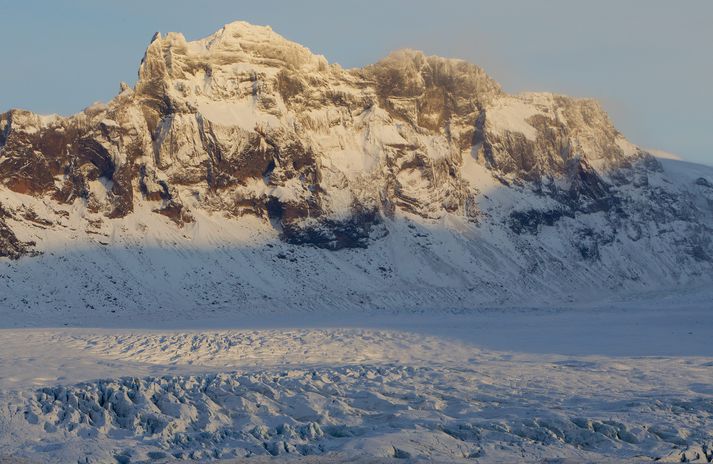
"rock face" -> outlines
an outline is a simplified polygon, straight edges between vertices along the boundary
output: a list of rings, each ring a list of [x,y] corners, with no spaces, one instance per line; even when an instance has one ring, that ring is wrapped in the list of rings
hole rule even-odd
[[[11,216],[3,207],[0,203],[0,257],[6,257],[12,259],[17,259],[26,254],[32,254],[32,247],[36,244],[33,242],[23,242],[18,239],[15,234],[6,223],[5,218]]]
[[[139,203],[172,220],[178,228],[194,222],[196,210],[237,218],[251,215],[272,223],[286,242],[332,249],[366,247],[389,233],[388,222],[405,218],[443,224],[444,218],[457,216],[476,227],[500,230],[511,249],[524,250],[535,265],[547,260],[539,235],[547,231],[584,261],[599,261],[603,249],[645,239],[667,244],[662,266],[711,261],[713,255],[710,186],[713,179],[702,177],[684,186],[668,181],[659,160],[625,140],[596,102],[543,93],[509,96],[481,68],[463,61],[430,56],[410,50],[396,52],[371,67],[346,70],[265,28],[237,22],[200,41],[189,42],[180,34],[156,35],[146,50],[134,89],[123,83],[119,94],[106,105],[96,104],[71,117],[42,116],[16,109],[0,115],[0,182],[8,191],[45,198],[57,205],[80,205],[107,221],[130,217]],[[15,257],[22,252],[8,226],[0,221],[5,255]]]

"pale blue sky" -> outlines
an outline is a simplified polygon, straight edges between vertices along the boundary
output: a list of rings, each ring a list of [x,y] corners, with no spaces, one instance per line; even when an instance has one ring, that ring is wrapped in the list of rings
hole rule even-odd
[[[418,48],[428,53],[463,58],[482,66],[509,91],[540,90],[599,98],[620,129],[636,144],[680,154],[687,160],[713,163],[713,1],[600,0],[593,2],[571,0],[513,1],[434,1],[404,0],[318,1],[128,0],[118,1],[0,0],[0,111],[16,106],[44,113],[73,113],[98,100],[107,101],[117,93],[119,81],[134,82],[142,55],[154,31],[182,31],[189,40],[206,36],[235,19],[271,25],[277,32],[348,68],[374,62],[396,48]]]

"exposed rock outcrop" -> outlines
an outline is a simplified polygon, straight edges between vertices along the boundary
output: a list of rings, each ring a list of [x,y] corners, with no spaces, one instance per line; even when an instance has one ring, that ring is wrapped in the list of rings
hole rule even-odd
[[[34,253],[33,248],[36,244],[33,242],[23,242],[18,239],[13,231],[4,220],[11,215],[0,202],[0,257],[6,257],[12,259],[17,259],[24,255],[30,254]]]

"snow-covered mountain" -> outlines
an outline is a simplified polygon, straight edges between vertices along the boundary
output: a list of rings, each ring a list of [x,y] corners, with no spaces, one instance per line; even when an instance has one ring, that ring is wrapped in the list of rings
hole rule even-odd
[[[98,311],[209,306],[218,309],[300,306],[415,308],[420,307],[469,307],[483,303],[536,304],[535,298],[567,302],[616,293],[710,283],[713,266],[713,169],[672,160],[661,160],[627,141],[614,127],[597,102],[544,93],[509,95],[481,69],[464,61],[431,56],[412,50],[398,51],[372,66],[346,70],[265,28],[237,21],[202,40],[187,42],[182,34],[155,35],[142,60],[135,88],[122,84],[120,93],[107,104],[95,104],[73,117],[43,116],[16,109],[0,115],[0,257],[0,305],[10,311],[39,311],[49,303],[61,313],[81,305]]]

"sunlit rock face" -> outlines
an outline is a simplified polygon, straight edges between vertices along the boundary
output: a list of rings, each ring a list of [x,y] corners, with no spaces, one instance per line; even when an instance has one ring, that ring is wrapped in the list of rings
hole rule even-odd
[[[603,248],[619,246],[625,241],[660,240],[667,244],[668,265],[683,260],[710,261],[713,254],[711,242],[711,204],[707,177],[694,186],[683,186],[667,181],[660,162],[624,139],[597,103],[547,93],[508,95],[482,69],[464,61],[431,56],[412,50],[399,51],[366,68],[346,70],[265,28],[238,21],[201,40],[189,42],[180,34],[156,35],[146,50],[134,89],[122,83],[119,94],[107,104],[96,104],[71,117],[42,116],[16,109],[0,115],[0,182],[10,191],[41,197],[62,206],[81,202],[89,212],[108,220],[129,217],[141,203],[183,227],[195,220],[196,209],[238,218],[249,214],[270,222],[288,243],[313,245],[324,248],[365,247],[389,234],[388,221],[404,217],[445,225],[444,218],[457,216],[477,227],[498,228],[513,247],[537,255],[537,238],[545,229],[576,250],[577,259],[600,260]]]

